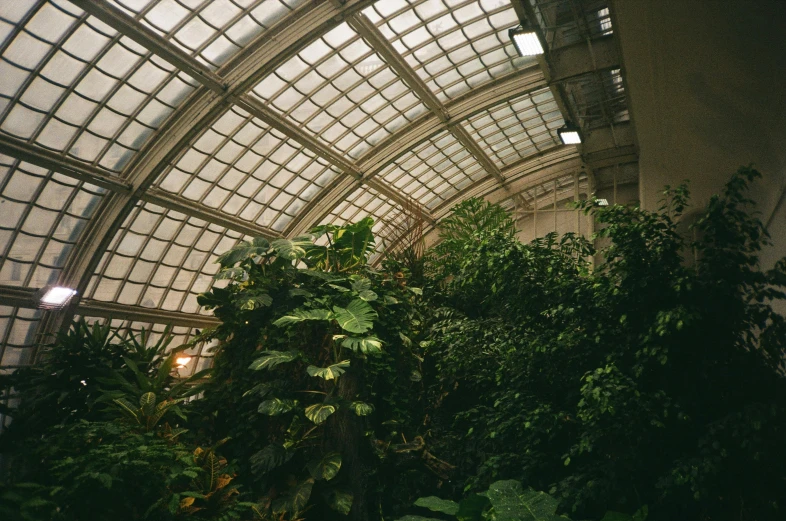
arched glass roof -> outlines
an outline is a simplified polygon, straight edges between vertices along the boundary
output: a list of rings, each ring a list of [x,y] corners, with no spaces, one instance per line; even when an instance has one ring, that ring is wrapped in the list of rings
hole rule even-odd
[[[7,369],[31,362],[36,342],[74,313],[87,317],[111,317],[134,330],[172,323],[183,338],[214,320],[196,305],[196,295],[212,286],[216,256],[246,237],[292,237],[322,222],[342,223],[373,216],[380,250],[398,247],[413,222],[429,233],[454,204],[472,195],[486,197],[522,212],[537,210],[543,189],[566,200],[591,191],[588,170],[635,162],[619,59],[607,2],[590,0],[15,0],[0,3],[0,366]],[[79,306],[61,314],[33,310],[33,291],[51,283],[78,289]],[[507,34],[526,20],[534,24],[548,52],[542,57],[520,57]],[[569,119],[592,132],[581,149],[562,145],[556,131]]]

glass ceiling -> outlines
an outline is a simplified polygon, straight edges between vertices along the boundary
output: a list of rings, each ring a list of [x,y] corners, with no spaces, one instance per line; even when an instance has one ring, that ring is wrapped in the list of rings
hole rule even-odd
[[[20,296],[50,283],[75,287],[90,308],[75,311],[88,318],[101,303],[200,316],[195,295],[211,287],[215,256],[251,235],[289,237],[322,222],[343,223],[373,216],[380,255],[415,221],[431,229],[453,204],[467,197],[505,189],[505,204],[514,204],[508,185],[550,154],[563,150],[556,131],[566,120],[534,57],[520,58],[506,33],[521,22],[510,0],[15,0],[0,2],[0,314],[0,367],[28,364],[42,315]],[[580,96],[588,113],[624,120],[627,114],[619,69],[594,82],[576,77],[571,95]],[[576,41],[578,26],[549,17],[558,1],[528,0],[543,31],[561,45]],[[611,19],[602,5],[587,16],[592,39],[612,33]],[[134,329],[162,328],[139,311],[123,323]],[[178,335],[189,337],[191,328],[180,322]]]

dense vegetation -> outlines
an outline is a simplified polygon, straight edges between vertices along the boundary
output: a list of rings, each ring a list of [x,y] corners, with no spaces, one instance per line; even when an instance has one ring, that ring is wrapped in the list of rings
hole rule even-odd
[[[244,242],[220,257],[219,285],[199,298],[223,323],[192,342],[216,341],[214,369],[182,382],[172,367],[181,346],[171,349],[166,338],[149,346],[146,338],[123,340],[107,327],[78,322],[52,344],[41,364],[2,377],[4,388],[14,387],[23,399],[0,443],[9,469],[0,496],[0,517],[12,520],[152,519],[330,520],[437,519],[517,521],[565,519],[762,521],[780,519],[786,506],[786,386],[783,363],[786,346],[786,320],[771,309],[773,301],[786,299],[786,259],[767,272],[759,270],[758,253],[770,241],[744,193],[757,172],[742,168],[694,222],[691,242],[677,228],[689,200],[686,187],[667,190],[657,213],[621,206],[602,208],[582,202],[598,223],[599,252],[583,237],[550,235],[525,245],[516,239],[513,219],[499,207],[475,199],[461,203],[441,225],[441,241],[422,258],[406,254],[386,259],[379,270],[368,266],[374,245],[370,219],[342,227],[321,225],[299,239]]]

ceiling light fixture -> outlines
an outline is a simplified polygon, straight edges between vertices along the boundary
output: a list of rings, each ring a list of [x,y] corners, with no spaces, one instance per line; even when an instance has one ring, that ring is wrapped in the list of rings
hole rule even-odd
[[[187,356],[182,356],[184,357],[180,357],[176,358],[176,362],[179,368],[183,368],[191,361],[191,357]]]
[[[509,36],[517,50],[520,56],[525,57],[539,55],[545,52],[536,32],[527,24],[523,25],[509,30]]]
[[[609,206],[609,203],[607,199],[603,198],[596,199],[598,207],[599,206]]]
[[[60,310],[66,307],[78,291],[70,288],[57,286],[47,286],[36,292],[36,307],[40,309],[51,310]]]
[[[568,145],[581,144],[582,141],[580,133],[580,129],[574,125],[570,122],[566,122],[566,124],[557,131],[560,138],[563,144]]]

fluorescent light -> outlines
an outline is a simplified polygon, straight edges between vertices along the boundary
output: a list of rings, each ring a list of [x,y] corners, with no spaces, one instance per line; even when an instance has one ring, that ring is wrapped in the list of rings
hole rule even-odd
[[[517,50],[520,56],[525,57],[543,54],[544,50],[538,37],[535,31],[521,27],[509,30],[509,36]]]
[[[598,200],[597,198],[597,205],[600,206],[609,206],[609,203],[607,199],[603,198],[599,198]]]
[[[76,295],[77,291],[73,289],[65,287],[53,286],[54,287],[44,288],[43,294],[38,302],[38,307],[43,309],[58,310],[63,308],[67,305],[74,295]]]
[[[569,122],[566,122],[566,124],[558,130],[558,134],[563,144],[568,145],[582,144],[582,141],[579,128],[573,125]]]
[[[182,368],[184,367],[191,361],[191,357],[187,356],[183,356],[185,357],[180,357],[176,358],[176,362],[178,366],[178,367]]]

